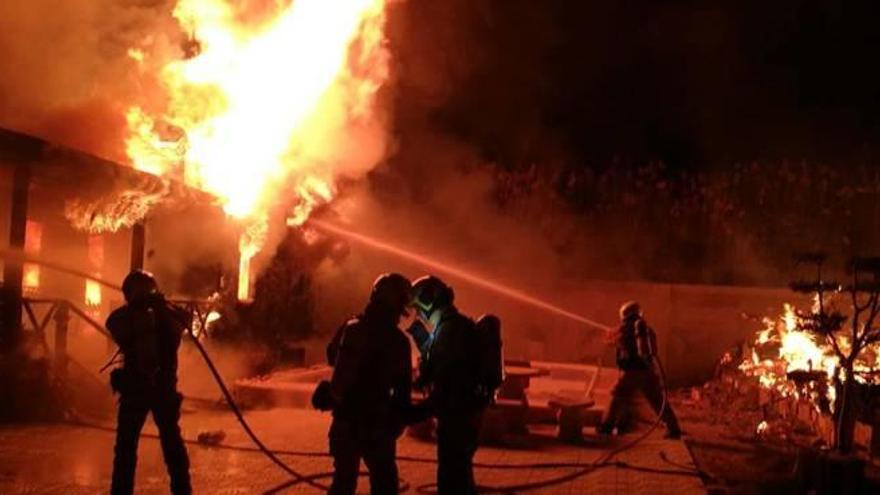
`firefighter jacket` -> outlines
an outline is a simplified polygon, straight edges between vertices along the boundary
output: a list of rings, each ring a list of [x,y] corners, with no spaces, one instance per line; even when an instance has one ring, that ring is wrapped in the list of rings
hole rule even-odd
[[[371,303],[362,315],[349,321],[338,330],[327,349],[328,359],[334,367],[330,385],[334,402],[333,413],[335,417],[379,428],[385,427],[396,430],[402,427],[404,415],[409,411],[411,402],[412,364],[409,340],[397,326],[397,314]]]
[[[148,388],[176,388],[178,360],[177,354],[183,332],[191,324],[191,316],[181,309],[168,305],[161,296],[156,296],[149,301],[136,304],[128,304],[112,312],[107,320],[106,325],[123,356],[123,369],[128,384],[139,389]]]
[[[651,369],[653,365],[656,348],[656,335],[643,318],[629,318],[621,324],[616,333],[616,358],[618,367],[622,370]]]
[[[481,344],[480,337],[472,320],[458,312],[456,308],[452,307],[446,310],[437,325],[420,363],[420,374],[419,381],[424,384],[429,391],[427,405],[435,415],[439,415],[473,412],[483,407],[483,401],[478,393],[481,364]]]

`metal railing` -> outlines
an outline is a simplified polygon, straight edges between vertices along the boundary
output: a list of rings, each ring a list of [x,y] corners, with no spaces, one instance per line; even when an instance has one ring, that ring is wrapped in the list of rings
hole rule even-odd
[[[202,340],[208,336],[210,325],[209,326],[211,314],[216,312],[218,305],[217,301],[213,299],[172,299],[168,301],[182,308],[189,312],[193,318],[193,335],[198,339]]]
[[[86,312],[67,300],[63,299],[35,298],[22,298],[23,312],[47,353],[53,356],[53,360],[56,376],[62,379],[66,377],[68,368],[71,361],[68,352],[68,335],[71,321],[73,317],[77,317],[90,327],[105,337],[109,349],[114,344],[109,331]],[[54,323],[54,349],[49,348],[47,331],[51,322]],[[39,317],[41,310],[45,312]]]
[[[66,377],[69,364],[73,362],[68,353],[68,337],[71,321],[75,316],[89,327],[96,331],[106,339],[108,350],[112,350],[115,344],[109,331],[85,311],[66,299],[50,298],[27,298],[22,298],[23,315],[32,328],[47,354],[52,356],[56,375],[62,379]],[[172,303],[183,308],[193,316],[194,326],[199,330],[193,334],[198,338],[203,339],[208,335],[209,319],[212,312],[216,310],[216,303],[211,300],[171,300]],[[54,330],[54,349],[49,348],[48,332],[51,325]]]

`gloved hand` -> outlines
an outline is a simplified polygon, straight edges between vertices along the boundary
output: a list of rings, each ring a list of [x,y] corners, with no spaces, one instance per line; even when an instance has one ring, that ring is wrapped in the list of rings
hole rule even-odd
[[[148,305],[155,308],[163,308],[167,305],[167,301],[163,293],[155,291],[147,295],[145,299]]]

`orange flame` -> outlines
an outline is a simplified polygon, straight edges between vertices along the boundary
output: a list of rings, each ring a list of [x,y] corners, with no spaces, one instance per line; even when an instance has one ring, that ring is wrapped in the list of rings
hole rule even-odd
[[[88,278],[85,283],[85,303],[87,307],[94,308],[100,307],[102,303],[102,289],[99,283]]]
[[[104,238],[100,235],[90,235],[88,238],[88,260],[95,276],[99,278],[104,265],[105,253]],[[99,283],[90,279],[86,279],[85,284],[85,305],[89,308],[96,309],[100,307],[102,303],[102,289]]]
[[[33,255],[39,255],[42,247],[42,235],[43,231],[42,224],[28,219],[26,223],[25,244],[24,249],[26,254]],[[24,291],[33,292],[39,289],[41,280],[41,273],[39,265],[32,263],[25,263],[23,266],[23,274],[22,287]]]
[[[144,218],[151,209],[162,201],[166,196],[167,191],[147,192],[140,190],[133,190],[119,191],[110,193],[106,196],[90,202],[76,198],[65,202],[64,215],[75,229],[93,234],[111,232],[116,232],[124,228],[129,228]]]
[[[213,323],[221,319],[221,314],[213,309],[206,315],[204,325],[202,323],[198,318],[194,319],[193,324],[193,334],[196,338],[200,336],[205,332],[210,330]]]
[[[383,146],[373,143],[367,155],[351,159],[354,140],[365,135],[375,138],[382,124],[373,109],[376,92],[388,77],[388,53],[382,45],[385,0],[300,0],[281,4],[269,18],[254,19],[228,0],[179,0],[173,14],[199,47],[191,58],[171,61],[163,67],[160,77],[169,99],[164,115],[152,115],[138,106],[129,109],[127,151],[136,167],[154,174],[175,176],[218,197],[225,211],[243,223],[244,233],[240,241],[240,297],[248,295],[250,261],[265,244],[270,209],[276,207],[293,208],[291,215],[297,225],[305,221],[314,207],[333,198],[335,180],[342,175],[355,176],[374,166],[381,156]]]
[[[830,346],[824,342],[820,342],[812,335],[799,329],[798,315],[793,305],[784,303],[782,314],[776,319],[764,318],[765,329],[758,333],[751,357],[739,366],[749,376],[755,376],[764,388],[773,390],[782,396],[800,398],[801,390],[788,379],[788,373],[795,371],[822,371],[829,383],[838,374],[839,362]],[[778,346],[775,355],[760,357],[756,347],[772,344]],[[828,386],[825,393],[830,403],[834,404],[835,392],[834,386]]]

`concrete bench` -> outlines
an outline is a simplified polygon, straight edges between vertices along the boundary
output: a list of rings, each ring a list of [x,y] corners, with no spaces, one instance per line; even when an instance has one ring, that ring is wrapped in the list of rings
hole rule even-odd
[[[495,403],[486,410],[483,416],[480,438],[481,443],[500,443],[507,434],[528,434],[527,421],[529,409],[523,401],[508,399],[497,399]]]
[[[529,409],[522,401],[506,399],[499,399],[484,412],[480,432],[480,444],[497,444],[502,442],[505,436],[512,434],[524,434],[529,432],[526,425]],[[425,421],[411,425],[407,429],[407,435],[411,437],[426,441],[434,441],[436,425],[434,419],[430,418]]]
[[[579,443],[583,441],[583,435],[582,431],[588,416],[588,410],[596,403],[591,399],[576,399],[559,397],[550,400],[548,403],[549,407],[557,410],[557,437],[564,442],[573,443]]]

